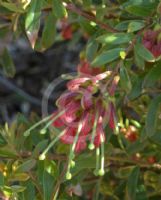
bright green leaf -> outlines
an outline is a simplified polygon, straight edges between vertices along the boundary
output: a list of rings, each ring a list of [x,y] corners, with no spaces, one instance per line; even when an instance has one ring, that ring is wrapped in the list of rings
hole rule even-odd
[[[102,52],[100,55],[96,56],[96,57],[92,63],[92,66],[100,66],[111,62],[115,60],[120,57],[120,51],[124,51],[124,49],[122,48],[114,48],[116,49],[112,49],[107,51]]]
[[[43,0],[32,0],[30,4],[30,7],[27,13],[25,23],[25,27],[28,38],[31,44],[32,48],[34,48],[38,35],[38,33],[40,26],[41,9],[43,4]]]
[[[8,2],[10,3],[6,2],[2,2],[1,0],[0,4],[7,9],[13,12],[18,13],[23,13],[24,11],[22,8],[15,3]]]
[[[58,168],[55,162],[51,160],[52,161],[46,160],[45,161],[45,170],[52,176],[56,178],[57,176],[58,178],[59,171],[58,173]]]
[[[145,26],[145,23],[141,21],[140,22],[138,21],[133,21],[129,23],[127,31],[129,33],[137,31],[141,29]]]
[[[45,50],[51,46],[54,42],[56,34],[56,19],[53,13],[51,12],[48,16],[45,22],[45,24],[42,35],[42,49]]]
[[[66,9],[63,4],[62,1],[58,0],[52,0],[53,4],[53,11],[56,17],[61,18],[66,17],[67,16],[67,12]]]
[[[112,45],[117,44],[121,44],[130,42],[132,39],[132,35],[127,33],[108,33],[103,35],[102,35],[97,38],[96,40],[104,44],[114,44]]]

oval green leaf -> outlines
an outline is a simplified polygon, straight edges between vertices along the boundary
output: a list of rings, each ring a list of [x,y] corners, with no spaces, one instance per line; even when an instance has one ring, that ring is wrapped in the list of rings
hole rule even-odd
[[[66,9],[63,4],[62,1],[58,0],[54,0],[52,1],[53,3],[53,11],[56,17],[58,18],[62,18],[67,16],[67,12]]]
[[[40,23],[41,9],[43,4],[43,0],[32,0],[30,4],[30,7],[27,13],[25,23],[25,27],[27,35],[33,49],[35,46],[35,44],[38,36],[38,32],[40,27]]]
[[[100,66],[111,62],[115,60],[120,57],[120,51],[124,51],[124,49],[122,48],[114,48],[116,49],[112,49],[101,53],[100,55],[96,56],[96,57],[92,63],[93,68],[95,66]]]
[[[102,43],[105,44],[114,44],[112,45],[117,44],[121,44],[130,42],[132,39],[132,34],[124,33],[106,33],[108,34],[101,35],[101,36],[97,38],[97,41]]]
[[[159,62],[156,66],[152,67],[152,68],[147,74],[145,77],[143,84],[143,88],[144,86],[145,88],[154,86],[157,81],[161,80],[161,62]]]
[[[147,49],[141,44],[137,43],[134,48],[134,51],[137,52],[138,55],[142,57],[145,61],[150,62],[154,62],[155,60],[155,59],[151,52]]]
[[[145,125],[146,129],[146,133],[148,137],[150,137],[154,135],[156,131],[157,118],[158,114],[159,106],[161,103],[161,95],[159,95],[153,99],[150,104],[148,110],[146,121]]]

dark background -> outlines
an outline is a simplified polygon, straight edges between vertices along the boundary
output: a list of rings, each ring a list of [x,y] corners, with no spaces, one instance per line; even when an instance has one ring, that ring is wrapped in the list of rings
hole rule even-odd
[[[12,78],[8,78],[1,73],[0,78],[0,122],[3,123],[6,121],[9,122],[13,121],[16,116],[19,112],[24,114],[26,116],[30,115],[31,112],[35,112],[41,115],[41,102],[43,93],[51,81],[63,74],[76,71],[76,68],[79,61],[79,53],[83,47],[84,42],[80,42],[76,44],[74,44],[69,41],[65,41],[58,43],[54,44],[51,48],[46,51],[42,53],[33,51],[30,46],[28,41],[25,39],[20,39],[13,43],[9,43],[8,48],[13,59],[16,69],[16,75]],[[50,113],[54,108],[54,102],[65,88],[65,82],[56,90],[55,90],[49,102],[50,104]]]

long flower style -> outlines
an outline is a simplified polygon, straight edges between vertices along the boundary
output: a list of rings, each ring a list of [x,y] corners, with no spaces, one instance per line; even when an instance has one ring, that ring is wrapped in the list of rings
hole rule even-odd
[[[67,174],[66,175],[67,179],[71,178],[70,168],[74,165],[74,160],[75,154],[79,153],[86,149],[87,145],[90,150],[96,149],[96,171],[95,171],[97,175],[104,175],[104,147],[105,137],[104,126],[108,124],[112,130],[115,128],[115,113],[114,104],[111,97],[113,96],[118,82],[118,77],[114,77],[113,81],[110,87],[106,88],[106,92],[104,86],[111,73],[110,71],[105,71],[107,72],[100,73],[94,76],[87,74],[80,73],[78,77],[72,80],[67,83],[67,91],[62,94],[57,101],[56,104],[58,108],[50,117],[49,121],[46,125],[41,131],[42,134],[46,133],[47,128],[51,125],[54,128],[61,130],[57,137],[54,139],[40,156],[40,159],[45,159],[46,154],[53,145],[59,140],[62,142],[71,146],[70,151]],[[102,161],[100,166],[99,161]]]

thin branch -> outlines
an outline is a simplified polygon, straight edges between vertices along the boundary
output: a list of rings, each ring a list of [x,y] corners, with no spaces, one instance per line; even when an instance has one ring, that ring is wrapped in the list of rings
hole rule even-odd
[[[109,25],[98,20],[96,18],[93,14],[86,12],[77,7],[73,4],[69,3],[71,4],[68,4],[64,3],[65,6],[67,10],[68,10],[81,16],[82,16],[88,20],[91,21],[95,22],[95,23],[103,29],[104,29],[109,32],[116,33],[114,32],[119,32],[119,31],[113,28]]]
[[[29,94],[25,92],[21,89],[8,80],[4,77],[0,75],[0,84],[1,84],[10,90],[16,93],[20,96],[27,100],[33,104],[37,106],[41,106],[41,101],[35,97],[34,97]]]

